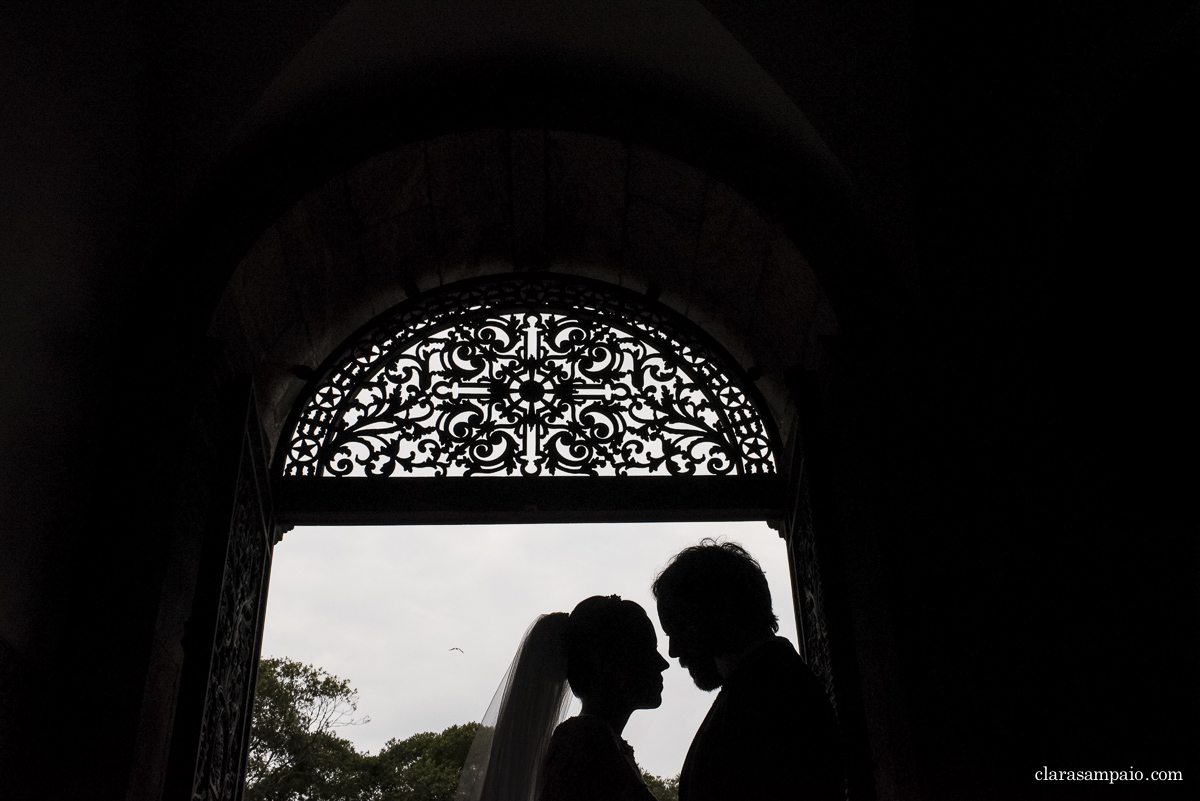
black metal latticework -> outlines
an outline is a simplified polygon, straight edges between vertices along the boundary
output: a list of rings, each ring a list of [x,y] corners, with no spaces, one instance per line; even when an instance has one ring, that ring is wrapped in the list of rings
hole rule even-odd
[[[351,338],[318,372],[289,432],[282,467],[284,476],[363,476],[582,475],[649,476],[774,474],[773,434],[749,386],[729,357],[687,320],[632,293],[582,279],[536,274],[521,274],[451,285],[400,304]]]
[[[798,612],[801,618],[802,651],[809,667],[824,686],[832,704],[837,712],[837,698],[834,685],[831,654],[826,622],[824,595],[812,523],[812,512],[807,479],[802,471],[789,533],[790,558],[792,562],[793,580],[801,596]]]
[[[185,653],[191,664],[182,683],[176,733],[173,748],[178,748],[179,773],[164,796],[195,801],[238,801],[242,796],[251,721],[251,702],[261,642],[267,588],[276,530],[273,520],[266,455],[252,392],[243,416],[236,459],[227,465],[236,471],[232,506],[219,532],[212,533],[197,592],[197,600],[185,639]]]

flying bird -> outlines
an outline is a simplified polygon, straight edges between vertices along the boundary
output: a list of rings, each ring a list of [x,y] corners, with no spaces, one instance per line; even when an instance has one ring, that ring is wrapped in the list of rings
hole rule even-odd
[[[465,653],[461,648],[455,647],[453,647],[448,650],[453,651],[458,651],[465,654]]]

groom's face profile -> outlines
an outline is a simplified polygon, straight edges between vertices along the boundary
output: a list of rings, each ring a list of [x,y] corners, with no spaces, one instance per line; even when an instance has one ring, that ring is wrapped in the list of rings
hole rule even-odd
[[[688,610],[661,597],[658,604],[660,622],[669,639],[669,655],[679,660],[681,666],[687,669],[697,687],[702,690],[710,691],[722,686],[723,678],[718,670],[716,660],[719,655],[715,643],[713,626],[693,610]]]

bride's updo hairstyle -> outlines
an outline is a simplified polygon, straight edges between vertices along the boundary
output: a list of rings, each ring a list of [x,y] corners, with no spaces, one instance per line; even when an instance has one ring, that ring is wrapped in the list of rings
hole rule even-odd
[[[566,659],[566,676],[573,694],[581,698],[594,692],[597,685],[599,664],[603,654],[610,654],[625,648],[629,640],[629,632],[635,628],[645,616],[645,612],[637,603],[612,595],[590,597],[580,602],[571,613],[564,634],[564,648]]]

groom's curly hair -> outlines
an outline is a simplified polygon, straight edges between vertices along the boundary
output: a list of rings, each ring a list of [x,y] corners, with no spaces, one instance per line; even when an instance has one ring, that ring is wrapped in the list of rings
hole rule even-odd
[[[698,544],[681,550],[656,578],[651,589],[656,600],[669,599],[669,603],[679,605],[710,616],[718,610],[727,612],[749,629],[778,632],[778,617],[774,614],[768,582],[760,565],[740,544],[705,538]]]

